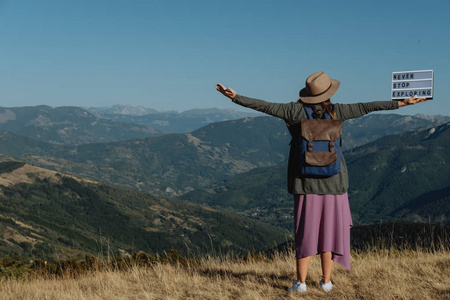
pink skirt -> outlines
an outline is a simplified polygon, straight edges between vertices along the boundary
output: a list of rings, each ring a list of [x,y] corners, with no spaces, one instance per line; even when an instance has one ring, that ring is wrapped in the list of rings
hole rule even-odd
[[[322,195],[310,194],[302,195],[298,194],[294,195],[295,247],[297,258],[312,256],[324,252],[332,252],[333,260],[350,271],[350,229],[353,225],[352,221],[347,193],[340,195]]]

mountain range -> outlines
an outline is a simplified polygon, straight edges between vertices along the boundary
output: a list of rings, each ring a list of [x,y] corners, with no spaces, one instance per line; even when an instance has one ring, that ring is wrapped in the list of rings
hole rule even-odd
[[[193,109],[181,112],[175,111],[160,112],[152,109],[141,107],[135,107],[124,105],[115,105],[110,107],[90,107],[88,110],[102,117],[122,122],[130,122],[145,125],[165,133],[188,133],[211,123],[258,116],[262,114],[251,111],[244,112],[239,110],[210,108],[211,109]]]
[[[286,239],[292,227],[292,197],[286,193],[286,166],[290,137],[283,121],[272,117],[257,117],[211,123],[187,133],[163,134],[159,131],[152,131],[156,136],[148,135],[152,127],[103,118],[97,113],[74,107],[53,108],[40,106],[36,107],[0,109],[0,209],[0,255],[21,254],[47,255],[55,259],[65,253],[105,252],[108,247],[116,254],[142,250],[151,253],[163,251],[172,247],[186,251],[205,251],[211,249],[236,252],[263,248]],[[449,117],[404,116],[391,114],[373,114],[344,123],[345,154],[350,176],[350,201],[355,224],[372,224],[380,221],[407,220],[449,224],[449,171],[447,158],[450,129]],[[143,117],[149,115],[149,111],[134,112],[130,109],[121,112]],[[142,128],[143,137],[133,138],[134,128]]]
[[[9,155],[17,157],[26,162],[65,173],[71,173],[94,180],[100,181],[163,196],[178,196],[198,188],[204,188],[216,182],[255,168],[286,163],[290,136],[283,121],[272,117],[257,117],[213,123],[189,133],[170,134],[161,136],[107,143],[93,143],[78,145],[61,145],[42,141],[45,134],[40,134],[41,141],[33,140],[6,132],[0,132],[0,152]],[[445,116],[430,120],[417,117],[379,114],[348,121],[344,128],[344,149],[376,139],[382,134],[392,134],[438,124],[445,120]],[[5,126],[14,127],[8,122],[4,122]],[[73,126],[77,127],[77,123],[73,121]]]
[[[80,144],[119,141],[161,135],[159,131],[144,125],[134,123],[120,122],[113,120],[99,117],[90,112],[85,109],[78,107],[52,107],[43,106],[26,107],[0,108],[0,129],[24,136],[30,137],[37,140],[55,144],[76,145]]]
[[[424,221],[449,223],[450,204],[447,200],[450,187],[450,173],[448,153],[450,149],[450,122],[439,126],[396,135],[386,136],[375,141],[347,152],[346,157],[349,168],[349,178],[352,185],[349,195],[352,199],[352,205],[354,209],[354,217],[367,223],[376,221],[385,216],[390,217],[419,218]],[[434,206],[433,212],[428,212],[424,207]]]
[[[286,246],[285,242],[291,240],[291,234],[286,230],[228,212],[172,199],[161,198],[82,179],[48,170],[27,165],[22,162],[10,160],[0,163],[0,257],[19,255],[24,258],[43,259],[54,261],[59,261],[71,258],[82,258],[87,253],[97,256],[125,256],[142,251],[152,254],[162,253],[174,248],[183,255],[191,256],[219,253],[245,254],[251,252],[263,251]],[[431,247],[442,238],[441,243],[448,240],[448,227],[434,227],[403,222],[370,226],[356,226],[352,231],[352,247],[363,250],[367,247],[385,247],[400,246],[406,243],[412,247]]]
[[[238,253],[263,250],[286,241],[290,234],[286,231],[279,228],[230,213],[217,210],[183,201],[156,197],[100,183],[85,180],[48,170],[27,165],[17,161],[0,162],[0,257],[16,255],[56,259],[82,256],[85,252],[97,255],[117,255],[130,254],[141,251],[153,254],[177,248],[183,255],[218,252],[225,253]]]
[[[115,184],[159,195],[172,196],[181,194],[199,187],[203,187],[214,182],[259,166],[266,166],[281,163],[287,159],[285,150],[289,141],[284,131],[274,130],[272,119],[264,117],[259,117],[211,124],[188,134],[170,134],[152,138],[139,139],[122,142],[70,146],[56,145],[34,140],[7,132],[0,132],[0,153],[17,157],[28,163],[66,173],[71,173],[94,180]]]
[[[348,168],[350,184],[349,196],[354,224],[373,224],[381,221],[404,220],[450,224],[450,194],[450,171],[447,153],[450,149],[450,122],[435,127],[408,132],[402,134],[385,136],[375,141],[345,152],[344,154]],[[219,208],[226,208],[269,223],[286,228],[292,228],[292,222],[288,217],[292,207],[292,196],[286,193],[286,165],[254,169],[248,172],[220,182],[203,189],[198,189],[179,197],[182,199]]]

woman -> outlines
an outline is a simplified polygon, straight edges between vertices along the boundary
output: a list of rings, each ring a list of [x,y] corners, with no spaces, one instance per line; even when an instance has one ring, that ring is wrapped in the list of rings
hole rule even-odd
[[[305,111],[305,106],[311,107],[314,112],[314,118],[324,118],[325,112],[335,119],[344,121],[362,116],[374,111],[391,110],[425,101],[427,99],[414,97],[400,101],[381,101],[365,103],[347,104],[331,104],[330,99],[339,88],[340,82],[331,78],[324,72],[318,72],[309,76],[306,81],[306,86],[299,93],[300,98],[297,102],[285,103],[272,103],[239,95],[230,88],[226,89],[221,83],[216,84],[216,89],[237,104],[281,118],[285,121],[292,137],[288,167],[288,192],[294,195],[295,247],[297,263],[297,279],[288,291],[293,292],[306,292],[306,278],[311,257],[319,253],[321,258],[322,270],[322,279],[319,286],[328,293],[332,288],[331,276],[334,260],[350,271],[350,230],[352,223],[347,194],[348,184],[347,168],[342,155],[341,160],[341,166],[339,174],[327,177],[306,175],[300,173],[300,156],[301,152],[300,129],[301,120],[309,118]]]

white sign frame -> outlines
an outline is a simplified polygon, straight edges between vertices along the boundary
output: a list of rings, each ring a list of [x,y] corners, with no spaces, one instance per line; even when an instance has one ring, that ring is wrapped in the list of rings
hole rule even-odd
[[[421,98],[433,99],[434,85],[434,70],[417,70],[415,71],[410,71],[394,72],[392,73],[391,96],[392,100],[401,100],[412,97],[416,95]]]

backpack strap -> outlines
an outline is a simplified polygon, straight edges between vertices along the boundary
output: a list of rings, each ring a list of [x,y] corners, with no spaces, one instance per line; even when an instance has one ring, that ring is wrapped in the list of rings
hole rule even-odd
[[[312,108],[308,106],[304,106],[306,113],[308,117],[308,119],[314,119],[313,116],[314,111],[313,110]],[[325,119],[332,119],[329,113],[325,111],[323,115],[325,116]]]
[[[313,113],[313,112],[312,108],[308,107],[309,106],[304,106],[304,108],[306,112],[308,119],[313,119],[312,115]]]

